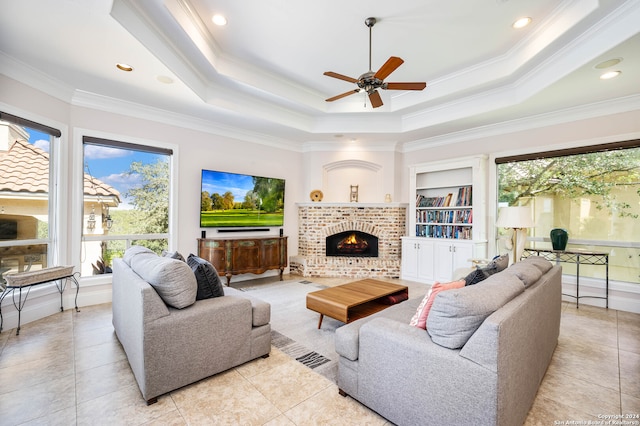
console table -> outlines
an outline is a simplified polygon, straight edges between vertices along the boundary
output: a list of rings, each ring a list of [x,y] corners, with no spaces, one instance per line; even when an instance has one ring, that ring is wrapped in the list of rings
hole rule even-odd
[[[579,298],[589,298],[604,299],[606,302],[606,307],[608,310],[609,282],[609,254],[605,252],[595,252],[575,249],[573,250],[560,250],[544,249],[524,248],[523,257],[534,255],[542,256],[551,261],[555,260],[556,263],[563,262],[576,264],[576,295],[566,294],[562,294],[576,299],[576,308],[579,308]],[[605,266],[605,296],[579,296],[580,264],[591,265],[600,265]]]
[[[239,237],[217,238],[198,238],[198,256],[210,262],[216,269],[219,275],[225,275],[229,287],[232,275],[248,273],[261,274],[268,270],[279,269],[280,280],[283,281],[283,272],[287,265],[287,237],[270,236],[266,237]]]
[[[77,304],[77,300],[79,289],[79,284],[75,276],[80,273],[73,273],[73,266],[57,266],[36,271],[7,274],[4,277],[7,283],[6,287],[0,287],[1,292],[0,295],[0,331],[1,333],[3,324],[2,307],[2,302],[10,293],[12,296],[12,300],[15,307],[18,312],[18,324],[16,334],[19,336],[21,320],[21,312],[26,302],[31,289],[34,286],[51,282],[55,282],[57,288],[60,293],[60,308],[63,312],[63,293],[66,287],[67,281],[70,280],[76,285],[75,306],[76,311],[79,312]],[[22,298],[23,288],[27,289],[24,299]],[[16,289],[18,293],[18,298],[16,301]]]

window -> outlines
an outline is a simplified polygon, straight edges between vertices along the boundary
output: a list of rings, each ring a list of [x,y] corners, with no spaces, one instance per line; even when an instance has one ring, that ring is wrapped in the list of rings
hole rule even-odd
[[[146,246],[159,254],[168,247],[169,228],[170,172],[172,150],[90,137],[83,137],[84,166],[83,241],[82,249],[81,270],[82,276],[98,275],[112,272],[112,258],[122,256],[127,247],[134,245]]]
[[[52,263],[53,251],[52,243],[54,234],[53,217],[56,182],[54,177],[53,154],[60,131],[0,111],[0,284],[4,283],[2,275],[8,272],[21,272],[45,268]]]
[[[541,153],[518,157],[496,159],[498,171],[498,206],[529,205],[533,211],[535,227],[529,230],[528,246],[539,248],[551,248],[549,234],[552,228],[565,228],[569,234],[568,249],[575,248],[609,253],[609,277],[614,280],[638,283],[640,265],[640,142],[636,140],[566,151]],[[581,265],[580,276],[604,278],[605,270],[600,266],[589,266]],[[563,263],[563,269],[569,274],[575,274],[575,265]]]

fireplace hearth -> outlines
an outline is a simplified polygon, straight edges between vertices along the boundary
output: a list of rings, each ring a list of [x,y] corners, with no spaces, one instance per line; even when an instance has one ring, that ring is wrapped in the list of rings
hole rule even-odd
[[[326,256],[361,257],[378,257],[378,237],[371,234],[355,230],[340,232],[326,237]]]

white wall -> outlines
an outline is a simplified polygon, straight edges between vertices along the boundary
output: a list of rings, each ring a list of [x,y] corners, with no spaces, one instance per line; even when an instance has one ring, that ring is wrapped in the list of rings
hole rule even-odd
[[[370,150],[346,141],[344,147],[338,147],[335,151],[319,150],[304,152],[303,159],[304,196],[299,202],[310,202],[309,193],[313,190],[320,189],[324,195],[323,202],[350,202],[350,185],[359,185],[359,193],[358,202],[380,203],[385,201],[385,195],[390,194],[395,202],[397,196],[395,183],[398,172],[395,158],[398,153],[393,150]]]
[[[177,145],[178,171],[177,202],[178,225],[176,249],[184,253],[197,252],[196,240],[200,235],[198,215],[200,193],[200,169],[205,168],[286,178],[285,220],[284,233],[289,236],[289,255],[297,254],[297,202],[308,202],[311,189],[322,189],[337,201],[345,201],[351,184],[363,185],[361,202],[383,202],[385,194],[390,193],[394,202],[410,202],[408,191],[408,171],[410,165],[487,153],[492,160],[496,156],[640,138],[640,110],[550,126],[541,125],[529,130],[510,130],[497,126],[493,134],[480,137],[471,132],[440,139],[435,143],[408,147],[402,154],[395,150],[363,149],[356,144],[329,150],[316,149],[301,153],[243,141],[201,130],[192,130],[176,125],[126,116],[126,110],[120,114],[84,107],[74,106],[4,76],[0,75],[0,109],[60,129],[63,133],[61,140],[61,202],[56,215],[69,221],[63,224],[59,238],[61,245],[59,264],[74,264],[79,268],[79,250],[72,247],[79,240],[81,215],[81,197],[68,195],[82,174],[82,152],[78,137],[80,132],[112,135],[119,140],[135,142],[141,140]],[[59,298],[54,290],[34,292],[25,308],[23,319],[24,323],[56,311]],[[109,287],[102,281],[92,286],[83,283],[79,298],[80,306],[109,301]],[[494,224],[495,177],[489,184],[487,221]],[[337,177],[344,181],[344,188],[324,188]],[[5,311],[5,326],[11,328],[15,316]],[[72,292],[65,292],[65,306],[71,306]],[[14,308],[5,304],[6,311]],[[331,168],[335,164],[345,166]]]

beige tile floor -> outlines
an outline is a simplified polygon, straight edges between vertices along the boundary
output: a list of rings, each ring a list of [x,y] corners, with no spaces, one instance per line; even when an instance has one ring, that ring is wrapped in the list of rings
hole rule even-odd
[[[0,425],[121,425],[214,425],[386,425],[387,421],[352,399],[339,396],[336,385],[273,348],[269,358],[256,360],[160,397],[158,403],[146,407],[111,325],[111,304],[83,307],[79,313],[69,310],[23,326],[19,337],[13,329],[0,333]],[[640,315],[582,305],[579,310],[572,304],[564,302],[559,343],[525,425],[557,425],[561,422],[598,420],[598,415],[640,414]],[[350,280],[338,279],[313,280],[329,285],[336,285]],[[265,281],[255,280],[250,285]]]

